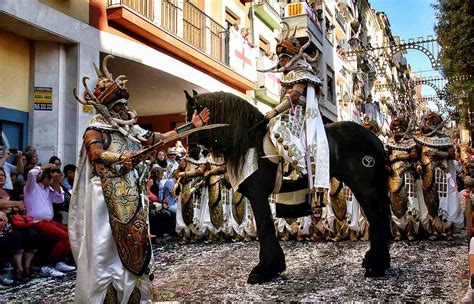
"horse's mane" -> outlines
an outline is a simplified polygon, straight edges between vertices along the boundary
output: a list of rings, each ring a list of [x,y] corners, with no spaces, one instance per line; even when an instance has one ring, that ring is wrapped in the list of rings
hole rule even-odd
[[[251,130],[257,123],[264,119],[264,115],[255,107],[245,100],[232,94],[224,92],[216,92],[197,95],[195,100],[200,108],[206,107],[211,111],[209,124],[220,123],[225,123],[230,125],[229,127],[219,128],[203,132],[197,133],[198,141],[208,147],[214,152],[223,154],[226,161],[232,174],[238,175],[243,165],[243,160],[246,153],[250,148],[255,148],[257,153],[260,154],[262,149],[262,139],[266,131],[266,124],[264,123]]]

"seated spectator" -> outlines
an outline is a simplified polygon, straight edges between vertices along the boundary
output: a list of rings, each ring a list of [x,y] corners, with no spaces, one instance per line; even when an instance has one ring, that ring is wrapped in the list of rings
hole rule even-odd
[[[149,179],[149,180],[146,186],[149,200],[149,208],[150,234],[150,238],[161,237],[165,234],[171,234],[174,230],[175,224],[171,212],[163,208],[163,204],[158,201],[158,197],[151,191],[151,187],[152,187],[154,183],[153,179]]]
[[[22,153],[21,151],[17,151],[15,157],[16,155],[16,160],[17,166],[15,166],[6,161],[11,156],[10,149],[7,149],[4,154],[3,151],[3,145],[0,144],[0,167],[3,167],[4,170],[6,175],[5,177],[6,179],[4,186],[4,188],[9,190],[13,190],[12,175],[13,174],[22,174],[24,170],[24,166],[22,157]]]
[[[14,209],[18,212],[24,211],[24,204],[13,190],[3,189],[6,179],[6,171],[0,166],[0,249],[0,269],[3,269],[3,265],[6,259],[10,258],[15,271],[14,280],[19,283],[27,281],[31,276],[31,263],[38,247],[39,237],[38,231],[32,227],[22,228],[16,228],[12,226],[7,214]],[[3,278],[0,282],[0,284],[8,283]]]
[[[26,162],[24,165],[24,173],[23,171],[24,180],[27,181],[29,171],[33,168],[38,165],[40,165],[38,162],[38,154],[35,152],[31,151],[27,151],[26,153],[25,151]]]
[[[177,211],[176,198],[175,189],[175,185],[177,181],[179,175],[179,171],[177,170],[173,172],[172,177],[167,180],[164,185],[163,190],[163,208],[167,210],[168,210],[175,215]]]
[[[63,191],[60,185],[61,171],[55,164],[49,164],[42,167],[37,166],[30,170],[24,190],[24,196],[27,214],[33,217],[34,221],[34,226],[45,240],[50,241],[54,243],[51,253],[48,256],[48,264],[55,265],[55,269],[47,266],[41,268],[41,275],[46,276],[62,276],[66,272],[75,271],[75,267],[67,265],[65,262],[69,260],[72,261],[72,256],[68,236],[68,231],[65,225],[53,221],[53,203],[63,203],[64,199]]]

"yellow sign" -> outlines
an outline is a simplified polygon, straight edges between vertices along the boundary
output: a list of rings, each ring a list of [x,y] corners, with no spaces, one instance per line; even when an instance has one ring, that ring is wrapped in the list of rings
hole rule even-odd
[[[34,87],[33,97],[34,109],[37,110],[48,111],[52,111],[52,88],[50,87]]]

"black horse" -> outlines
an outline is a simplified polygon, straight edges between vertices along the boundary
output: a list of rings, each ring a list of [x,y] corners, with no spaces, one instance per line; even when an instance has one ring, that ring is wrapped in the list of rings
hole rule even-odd
[[[365,276],[371,277],[384,275],[385,270],[390,267],[389,243],[391,238],[389,225],[390,215],[387,185],[387,173],[385,167],[385,153],[382,143],[372,132],[353,122],[339,122],[330,124],[325,127],[330,150],[330,175],[345,183],[352,191],[361,205],[369,223],[370,247],[366,253],[362,265],[366,269]],[[229,127],[210,130],[192,134],[189,138],[189,142],[198,142],[218,153],[223,153],[229,168],[235,174],[242,169],[244,156],[250,148],[255,148],[259,156],[263,154],[263,138],[267,131],[266,124],[256,124],[265,118],[257,109],[244,99],[228,93],[222,92],[199,94],[194,91],[191,97],[186,91],[188,122],[193,112],[206,107],[210,110],[211,116],[209,123],[228,123]],[[249,276],[248,283],[260,283],[268,281],[277,276],[286,269],[284,254],[276,237],[268,199],[274,187],[278,165],[271,162],[266,158],[259,158],[257,171],[244,180],[238,190],[249,199],[256,221],[258,238],[260,243],[259,263],[254,267]],[[299,185],[289,185],[280,192],[287,192],[307,188],[307,180]]]

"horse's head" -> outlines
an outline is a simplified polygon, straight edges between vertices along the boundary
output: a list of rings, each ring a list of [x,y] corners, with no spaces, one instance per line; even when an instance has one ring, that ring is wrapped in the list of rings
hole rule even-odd
[[[197,142],[209,149],[214,153],[222,153],[227,161],[236,171],[240,169],[243,157],[250,148],[256,148],[258,153],[262,147],[263,137],[266,131],[266,126],[263,124],[256,128],[251,128],[264,119],[264,115],[249,102],[241,98],[230,93],[222,92],[218,92],[198,94],[194,90],[192,96],[185,90],[185,94],[187,101],[186,105],[187,117],[187,121],[191,121],[195,109],[199,114],[204,108],[208,108],[210,112],[209,124],[225,123],[230,127],[219,128],[197,132],[189,135],[188,139],[188,143]]]
[[[198,111],[196,112],[199,113],[204,109],[204,106],[200,105],[197,101],[198,93],[194,90],[192,90],[193,96],[192,96],[187,92],[189,91],[184,90],[184,91],[186,98],[186,119],[187,121],[191,121],[194,111]]]
[[[186,121],[190,122],[192,119],[193,114],[195,111],[199,114],[205,107],[202,105],[198,103],[198,93],[194,90],[192,90],[192,96],[187,92],[189,91],[184,90],[184,91],[186,98]],[[188,143],[199,142],[198,135],[199,134],[191,134],[188,138]]]

